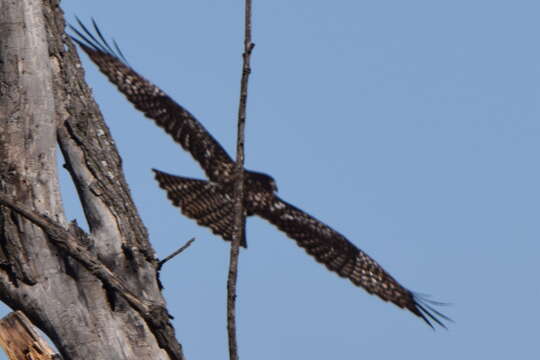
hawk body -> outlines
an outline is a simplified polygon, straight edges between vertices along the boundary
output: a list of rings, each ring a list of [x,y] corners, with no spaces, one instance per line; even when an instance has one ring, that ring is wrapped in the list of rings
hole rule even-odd
[[[182,213],[226,240],[232,240],[234,227],[234,209],[233,202],[235,171],[235,163],[218,142],[191,113],[173,100],[160,89],[130,68],[115,43],[115,51],[103,37],[94,22],[97,39],[79,20],[83,32],[71,27],[78,37],[73,39],[128,100],[168,134],[201,165],[209,181],[181,177],[154,170],[156,179],[173,204],[181,209]],[[259,216],[274,225],[292,239],[310,255],[333,272],[383,299],[411,312],[433,327],[432,321],[445,328],[441,319],[450,320],[431,306],[441,304],[426,299],[412,292],[400,284],[374,260],[341,234],[302,210],[284,201],[276,195],[277,187],[273,178],[265,174],[247,170],[244,174],[244,205],[247,216]],[[245,237],[241,245],[246,246]]]

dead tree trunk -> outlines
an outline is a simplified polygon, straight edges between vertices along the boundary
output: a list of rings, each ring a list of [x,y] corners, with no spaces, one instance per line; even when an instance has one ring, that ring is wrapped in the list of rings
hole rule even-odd
[[[156,278],[157,262],[147,234],[133,203],[121,169],[121,161],[109,133],[83,79],[79,60],[71,43],[64,33],[64,19],[57,0],[0,0],[0,194],[10,199],[14,206],[0,206],[0,299],[14,309],[22,311],[51,338],[65,359],[183,359],[181,347],[176,340]],[[55,150],[59,143],[68,170],[75,184],[89,227],[89,234],[85,234],[77,225],[66,221],[61,202]],[[17,204],[35,215],[34,219],[20,209],[15,212]]]

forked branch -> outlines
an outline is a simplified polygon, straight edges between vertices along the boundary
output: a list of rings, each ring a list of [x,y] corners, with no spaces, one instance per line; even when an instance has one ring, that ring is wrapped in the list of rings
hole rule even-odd
[[[123,281],[112,272],[94,255],[85,247],[75,235],[50,219],[42,215],[36,213],[24,205],[14,202],[5,195],[0,193],[0,205],[6,206],[41,228],[48,236],[49,240],[77,261],[91,273],[103,282],[104,287],[113,291],[123,298],[132,308],[140,314],[156,337],[161,347],[167,351],[171,359],[184,359],[174,345],[168,339],[174,338],[173,330],[169,323],[169,316],[167,310],[161,306],[147,301],[142,300],[136,295],[125,285]]]

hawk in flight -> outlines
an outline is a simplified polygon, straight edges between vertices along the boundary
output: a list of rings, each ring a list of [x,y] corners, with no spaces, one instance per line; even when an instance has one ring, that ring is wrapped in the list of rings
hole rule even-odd
[[[173,204],[181,209],[182,213],[226,240],[232,240],[234,223],[233,196],[235,163],[223,148],[195,117],[156,86],[137,73],[130,67],[116,43],[111,47],[93,21],[95,35],[79,21],[80,29],[70,26],[76,35],[72,38],[108,78],[133,105],[151,119],[169,135],[200,164],[209,181],[182,177],[154,170],[156,179]],[[443,320],[451,320],[430,306],[441,304],[424,298],[401,285],[375,261],[341,234],[305,212],[281,199],[276,195],[277,189],[274,179],[266,174],[245,170],[245,210],[247,216],[256,215],[267,220],[290,237],[309,254],[332,271],[379,297],[411,312],[433,327],[433,322],[445,328]],[[244,238],[241,245],[247,246]]]

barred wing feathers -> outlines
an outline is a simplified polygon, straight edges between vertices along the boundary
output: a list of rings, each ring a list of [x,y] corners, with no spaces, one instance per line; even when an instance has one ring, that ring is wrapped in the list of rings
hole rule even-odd
[[[210,180],[220,182],[230,178],[234,172],[234,164],[232,160],[223,148],[191,113],[178,104],[159,88],[140,75],[127,65],[123,56],[119,49],[115,44],[116,51],[108,44],[94,22],[94,28],[99,38],[95,36],[79,21],[82,31],[70,26],[77,36],[72,38],[117,88],[139,110],[159,126],[197,160]]]
[[[157,181],[162,189],[166,191],[168,197],[174,205],[180,208],[182,213],[186,216],[197,221],[198,224],[210,228],[214,234],[221,236],[224,240],[231,241],[233,238],[234,224],[234,213],[232,197],[227,193],[223,191],[220,185],[205,181],[177,176],[173,175],[153,169]],[[241,242],[242,247],[247,247],[245,236]]]
[[[319,262],[323,264],[331,271],[336,273],[340,276],[348,279],[354,284],[363,288],[370,293],[378,296],[385,301],[389,301],[400,307],[408,310],[424,320],[427,324],[433,327],[431,321],[435,322],[444,328],[445,326],[438,317],[449,320],[448,318],[431,307],[429,303],[437,305],[438,303],[425,299],[402,286],[376,262],[342,235],[308,214],[274,195],[266,204],[253,201],[255,214],[267,220],[296,241],[296,243]]]
[[[374,260],[339,233],[313,217],[271,193],[246,191],[246,211],[248,215],[257,215],[267,220],[291,238],[310,255],[329,269],[340,276],[348,279],[354,284],[379,297],[411,312],[433,327],[432,321],[443,327],[446,327],[441,319],[450,320],[430,305],[441,305],[412,292],[400,284]],[[154,169],[159,184],[166,192],[173,205],[180,207],[183,214],[195,220],[201,225],[211,228],[213,232],[226,240],[232,239],[234,219],[232,195],[228,190],[223,190],[223,185],[167,174]]]

